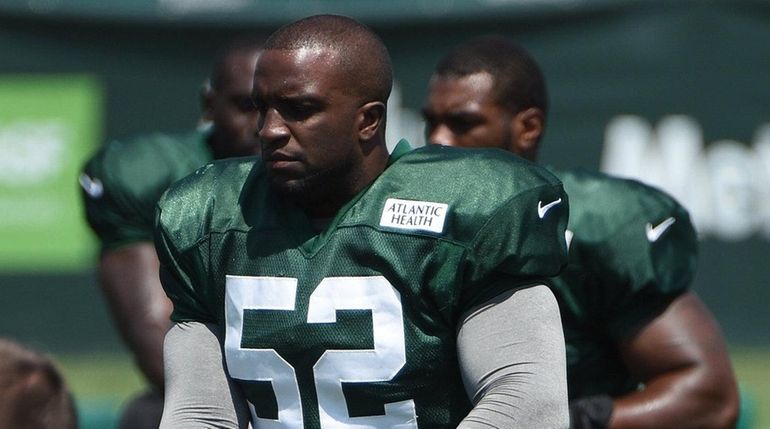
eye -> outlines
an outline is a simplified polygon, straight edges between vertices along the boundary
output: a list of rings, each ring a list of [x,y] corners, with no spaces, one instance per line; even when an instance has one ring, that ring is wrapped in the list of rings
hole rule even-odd
[[[434,116],[430,114],[426,113],[423,113],[422,115],[425,123],[430,125],[432,126],[434,125],[436,120]]]
[[[447,125],[452,131],[452,132],[459,135],[467,133],[480,124],[482,122],[477,118],[466,116],[449,117],[447,121]]]
[[[306,102],[286,102],[280,109],[284,118],[288,120],[297,121],[302,121],[309,118],[321,110],[321,106],[314,103]]]
[[[260,99],[256,97],[250,97],[249,101],[253,109],[263,115],[266,110],[266,103],[265,103]]]
[[[426,135],[430,135],[432,133],[436,126],[436,120],[435,116],[429,113],[426,112],[428,111],[423,110],[422,114],[425,126],[425,131]]]

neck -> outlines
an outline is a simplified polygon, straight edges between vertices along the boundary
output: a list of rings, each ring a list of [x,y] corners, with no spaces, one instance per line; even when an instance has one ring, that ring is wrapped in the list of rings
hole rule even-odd
[[[389,156],[385,142],[381,144],[373,145],[369,150],[365,150],[362,162],[355,167],[347,169],[346,174],[331,174],[325,184],[326,192],[300,205],[312,219],[334,218],[341,208],[377,179],[387,166]]]

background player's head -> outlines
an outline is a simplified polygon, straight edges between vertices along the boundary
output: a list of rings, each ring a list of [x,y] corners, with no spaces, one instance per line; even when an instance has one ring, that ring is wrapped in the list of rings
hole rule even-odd
[[[260,150],[256,135],[257,123],[257,113],[251,100],[251,92],[256,61],[261,51],[261,42],[253,39],[239,39],[229,45],[217,57],[210,79],[203,92],[203,118],[212,123],[212,131],[209,142],[216,158],[253,155],[259,154]]]
[[[388,52],[381,40],[366,26],[350,18],[333,15],[317,15],[297,21],[281,28],[269,38],[258,61],[254,84],[254,101],[260,112],[259,136],[262,142],[264,161],[273,185],[286,196],[294,200],[316,217],[331,216],[351,197],[372,181],[385,167],[388,156],[385,140],[386,105],[392,86],[392,68]]]
[[[34,351],[11,340],[0,338],[0,428],[50,429],[75,429],[78,425],[74,402],[63,378],[50,359]]]
[[[543,76],[537,64],[523,48],[513,42],[499,36],[485,36],[472,39],[457,46],[439,62],[430,81],[428,94],[423,113],[426,120],[426,137],[429,143],[465,147],[496,147],[511,151],[532,160],[536,157],[539,142],[544,130],[548,106],[546,86]]]

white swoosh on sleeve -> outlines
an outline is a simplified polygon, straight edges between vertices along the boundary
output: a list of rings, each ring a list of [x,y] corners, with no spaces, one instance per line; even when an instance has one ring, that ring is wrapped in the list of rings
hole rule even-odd
[[[654,227],[651,223],[647,223],[645,227],[646,236],[649,242],[656,242],[663,234],[668,229],[675,223],[676,219],[673,217],[669,217]]]

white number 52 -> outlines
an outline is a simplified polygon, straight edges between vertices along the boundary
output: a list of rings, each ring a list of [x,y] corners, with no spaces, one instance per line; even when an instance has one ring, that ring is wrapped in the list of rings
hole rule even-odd
[[[417,429],[414,400],[384,404],[385,415],[349,417],[341,383],[390,381],[406,363],[403,319],[400,294],[383,276],[367,277],[331,277],[323,279],[310,296],[307,323],[336,323],[336,310],[371,310],[374,348],[361,350],[327,350],[314,365],[313,370],[321,425],[322,429],[377,428]],[[293,367],[274,349],[250,349],[241,347],[244,310],[274,310],[295,311],[296,305],[297,279],[282,277],[256,277],[227,275],[226,280],[226,302],[225,306],[226,328],[225,355],[230,375],[235,379],[271,382],[278,405],[278,420],[259,418],[250,404],[254,427],[267,428],[303,429],[303,413],[299,387]]]

